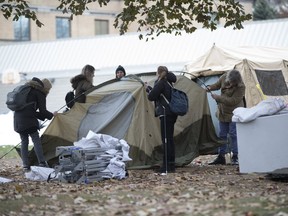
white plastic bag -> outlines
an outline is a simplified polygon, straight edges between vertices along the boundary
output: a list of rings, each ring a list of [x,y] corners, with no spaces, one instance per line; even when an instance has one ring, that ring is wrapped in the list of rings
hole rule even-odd
[[[26,172],[25,175],[26,178],[31,180],[40,181],[47,181],[50,174],[56,171],[52,168],[50,168],[35,166],[31,166],[31,170],[30,172]]]
[[[268,115],[272,115],[278,112],[286,107],[286,105],[282,99],[278,98],[270,98],[265,100],[264,100],[259,103],[255,106],[250,108],[237,107],[233,112],[232,122],[248,122],[254,120],[260,116]]]
[[[7,178],[1,177],[0,178],[0,184],[3,183],[7,183],[13,181],[13,180]]]

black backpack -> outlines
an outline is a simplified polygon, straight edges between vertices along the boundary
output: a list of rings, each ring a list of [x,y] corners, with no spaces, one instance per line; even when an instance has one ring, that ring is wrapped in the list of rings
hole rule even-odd
[[[66,106],[71,109],[75,103],[75,96],[74,91],[70,91],[66,94],[65,98]]]
[[[9,92],[7,95],[6,104],[9,109],[13,111],[17,111],[21,110],[27,106],[34,103],[35,102],[27,103],[27,97],[31,89],[31,86],[25,84],[23,85],[17,86],[17,87],[12,90],[14,91]]]

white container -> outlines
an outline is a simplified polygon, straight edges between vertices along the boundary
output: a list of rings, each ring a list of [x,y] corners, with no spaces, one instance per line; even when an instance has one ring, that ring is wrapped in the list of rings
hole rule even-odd
[[[239,156],[239,168],[241,173],[263,173],[272,172],[277,169],[288,168],[288,114],[277,114],[279,115],[264,116],[260,117],[255,120],[250,122],[244,123],[236,122],[237,131],[238,146]]]

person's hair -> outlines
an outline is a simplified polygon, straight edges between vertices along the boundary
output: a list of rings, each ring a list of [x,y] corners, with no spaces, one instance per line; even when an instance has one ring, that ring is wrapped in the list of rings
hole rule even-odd
[[[96,69],[92,66],[87,64],[87,65],[84,66],[82,70],[81,74],[84,75],[89,82],[93,83],[93,78],[95,70]]]
[[[242,78],[240,72],[238,70],[234,69],[228,72],[226,77],[226,81],[230,82],[232,84],[237,85],[242,82]]]
[[[164,72],[168,72],[168,68],[165,66],[159,66],[157,69],[157,73]]]
[[[168,69],[166,66],[160,66],[157,68],[158,80],[164,79],[167,79]],[[165,72],[167,73],[164,73]]]
[[[84,66],[82,70],[81,74],[87,77],[88,76],[94,73],[95,72],[95,68],[92,66],[87,64],[87,65]]]

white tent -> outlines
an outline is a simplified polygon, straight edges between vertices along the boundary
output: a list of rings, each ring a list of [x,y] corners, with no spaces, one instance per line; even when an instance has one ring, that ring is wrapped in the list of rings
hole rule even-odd
[[[194,61],[186,64],[184,70],[191,78],[200,77],[213,77],[217,76],[217,78],[222,74],[232,69],[236,69],[240,71],[244,82],[246,86],[246,96],[247,107],[251,107],[254,106],[264,99],[272,97],[276,97],[281,98],[288,102],[288,91],[287,87],[288,77],[288,48],[256,47],[233,47],[235,48],[220,47],[213,45],[211,49],[205,54]]]

